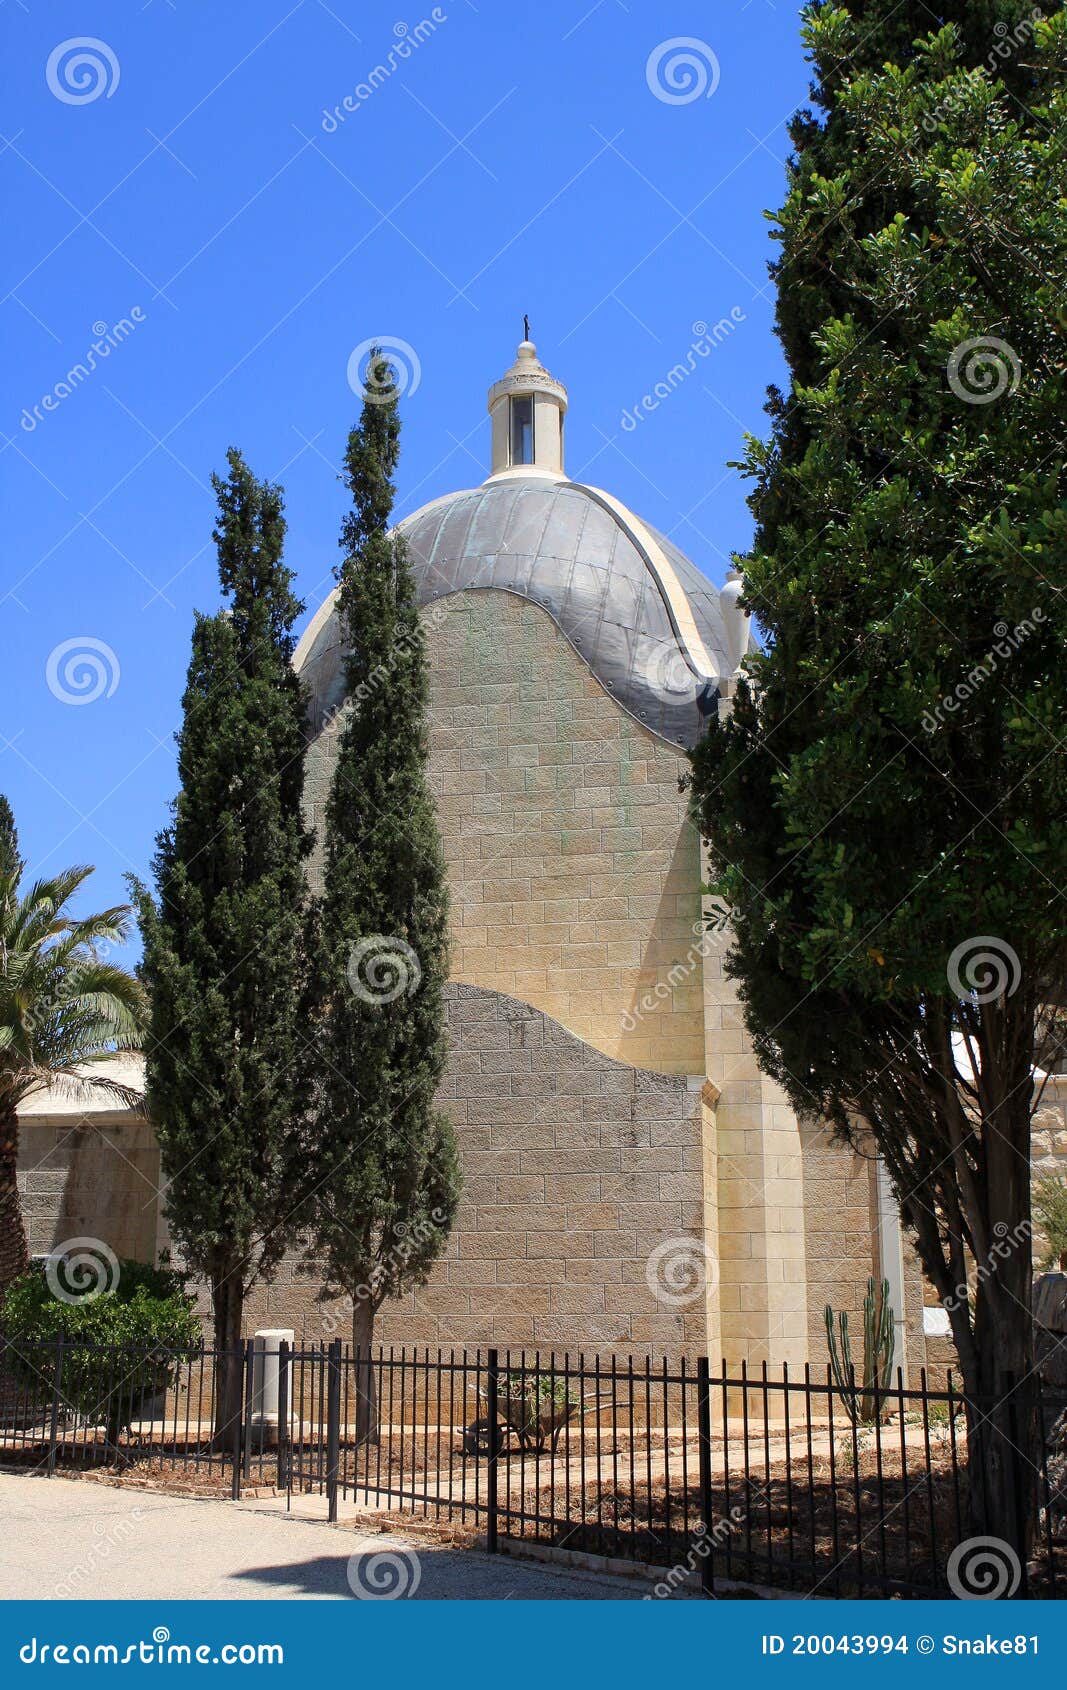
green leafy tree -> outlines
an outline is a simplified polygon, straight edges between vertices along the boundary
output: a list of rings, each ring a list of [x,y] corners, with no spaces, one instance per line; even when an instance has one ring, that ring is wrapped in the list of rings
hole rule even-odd
[[[295,1230],[292,1214],[303,1161],[307,893],[304,867],[311,843],[301,812],[305,739],[305,698],[292,664],[293,625],[302,609],[282,558],[285,529],[281,489],[256,479],[237,451],[228,453],[229,476],[213,479],[220,509],[215,534],[225,609],[196,619],[178,743],[180,788],[172,825],[160,834],[154,867],[157,901],[136,885],[152,1014],[147,1054],[148,1099],[162,1152],[167,1223],[187,1265],[209,1279],[216,1343],[231,1354],[231,1364],[217,1370],[216,1437],[225,1439],[241,1388],[232,1352],[241,1336],[244,1299],[256,1280],[270,1280]]]
[[[110,948],[125,942],[130,928],[130,909],[120,906],[86,917],[74,917],[68,905],[94,870],[77,866],[51,878],[23,886],[23,865],[10,804],[0,795],[0,1292],[28,1268],[27,1239],[17,1184],[19,1109],[29,1095],[45,1085],[58,1085],[87,1098],[99,1092],[127,1104],[139,1101],[139,1094],[117,1081],[107,1068],[116,1054],[139,1049],[145,1021],[144,997],[136,978],[108,960]]]
[[[771,394],[772,437],[748,448],[758,537],[744,568],[746,602],[765,630],[766,653],[749,661],[729,716],[694,753],[695,795],[735,926],[730,964],[758,1056],[803,1114],[827,1117],[846,1139],[874,1137],[928,1276],[948,1308],[969,1406],[970,1507],[973,1529],[1007,1538],[1024,1555],[1032,1535],[1041,1447],[1032,1385],[1030,1151],[1035,1071],[1059,1056],[1067,956],[1067,772],[1064,767],[1067,501],[1065,69],[1067,18],[1061,5],[939,5],[883,3],[809,6],[804,15],[820,115],[796,120],[786,202],[776,217],[779,328],[793,380],[789,395]]]
[[[385,1299],[425,1280],[449,1233],[458,1199],[459,1177],[454,1130],[434,1102],[446,1055],[444,995],[448,957],[448,913],[443,854],[428,780],[428,671],[414,582],[402,536],[389,528],[401,428],[392,370],[374,353],[361,420],[349,435],[344,472],[354,505],[343,526],[338,609],[348,642],[346,704],[338,723],[336,764],[327,805],[319,961],[322,976],[316,1094],[314,1248],[326,1267],[328,1287],[351,1300],[354,1353],[369,1356],[375,1313]],[[360,1433],[372,1431],[375,1413],[368,1370],[361,1373]]]

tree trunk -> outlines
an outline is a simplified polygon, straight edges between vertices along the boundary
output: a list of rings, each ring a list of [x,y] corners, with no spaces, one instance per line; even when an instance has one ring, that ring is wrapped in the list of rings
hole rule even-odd
[[[1021,1313],[1019,1300],[997,1288],[978,1285],[975,1308],[976,1364],[974,1382],[963,1373],[967,1394],[969,1506],[969,1525],[975,1535],[993,1535],[1009,1544],[1024,1566],[1033,1549],[1044,1459],[1031,1322]]]
[[[212,1295],[216,1355],[215,1364],[213,1446],[219,1452],[233,1451],[237,1427],[243,1411],[244,1378],[239,1346],[242,1334],[244,1289],[239,1270],[226,1269],[213,1278]]]
[[[369,1299],[356,1297],[353,1305],[352,1324],[352,1347],[355,1376],[356,1439],[358,1443],[377,1441],[379,1428],[377,1405],[377,1389],[372,1357],[372,1345],[375,1310]]]
[[[973,1538],[998,1539],[1010,1552],[1010,1562],[1000,1557],[1003,1596],[1027,1595],[1027,1563],[1034,1549],[1044,1456],[1031,1328],[1006,1299],[978,1290],[976,1318],[997,1335],[977,1342],[977,1379],[974,1387],[965,1375],[968,1452],[968,1531]]]
[[[25,1227],[17,1183],[17,1170],[19,1127],[17,1112],[8,1108],[0,1118],[0,1297],[8,1285],[27,1271],[29,1259]]]

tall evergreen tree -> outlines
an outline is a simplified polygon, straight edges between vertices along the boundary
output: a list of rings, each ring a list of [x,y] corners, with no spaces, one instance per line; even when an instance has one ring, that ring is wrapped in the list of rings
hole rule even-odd
[[[448,963],[448,915],[444,859],[428,780],[428,670],[415,586],[402,535],[389,529],[401,425],[391,367],[375,352],[360,422],[349,434],[344,473],[354,504],[342,527],[339,608],[347,640],[347,697],[327,811],[319,957],[323,978],[316,1104],[318,1131],[311,1230],[331,1288],[351,1299],[353,1351],[368,1355],[376,1312],[384,1299],[424,1280],[446,1241],[458,1202],[459,1176],[454,1131],[434,1102],[446,1055],[443,991]],[[361,1432],[374,1424],[368,1371],[361,1375]]]
[[[305,697],[292,665],[294,623],[302,609],[282,558],[285,529],[281,489],[256,479],[238,452],[229,451],[227,479],[213,478],[220,514],[214,531],[225,609],[196,619],[178,743],[180,788],[172,825],[160,834],[154,868],[158,902],[135,883],[153,1017],[147,1055],[148,1100],[162,1151],[167,1222],[186,1262],[210,1282],[216,1344],[231,1349],[241,1336],[244,1299],[254,1281],[270,1278],[295,1231],[291,1213],[302,1164],[302,1113],[305,1108],[306,859],[311,845],[301,809],[306,734]],[[215,1429],[221,1437],[229,1424],[239,1383],[233,1369],[219,1370]]]
[[[772,438],[749,448],[757,542],[744,566],[746,600],[761,622],[768,646],[739,684],[733,712],[694,754],[695,795],[735,920],[731,964],[758,1055],[803,1114],[827,1116],[844,1137],[878,1146],[927,1274],[948,1309],[968,1400],[972,1528],[1006,1538],[1024,1557],[1034,1524],[1040,1435],[1034,1410],[1029,1187],[1031,1128],[1042,1066],[1059,1059],[1067,972],[1067,769],[1064,762],[1067,511],[1065,355],[1067,19],[1063,5],[996,4],[824,3],[804,12],[820,116],[797,119],[787,201],[777,217],[779,326],[793,381],[788,396],[771,395]]]
[[[7,880],[13,879],[17,887],[24,864],[20,855],[17,830],[12,809],[6,795],[0,793],[0,875]]]

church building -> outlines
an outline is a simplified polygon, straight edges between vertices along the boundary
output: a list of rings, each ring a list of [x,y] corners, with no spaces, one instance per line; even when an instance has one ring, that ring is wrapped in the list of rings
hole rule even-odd
[[[402,522],[425,620],[431,679],[432,777],[449,874],[453,928],[448,1067],[441,1101],[456,1123],[465,1185],[456,1226],[427,1286],[380,1312],[375,1334],[385,1344],[688,1357],[824,1368],[826,1303],[860,1318],[868,1275],[888,1278],[898,1324],[897,1363],[911,1370],[952,1360],[936,1298],[926,1290],[878,1163],[831,1142],[823,1124],[798,1120],[778,1087],[758,1070],[723,963],[726,913],[702,894],[702,843],[679,782],[709,715],[728,709],[735,674],[752,638],[732,576],[720,592],[677,547],[606,491],[568,479],[565,467],[567,392],[524,339],[510,369],[490,387],[491,459],[483,484],[436,499]],[[148,1256],[166,1240],[151,1125],[133,1113],[44,1097],[23,1112],[26,1213],[34,1251],[76,1235],[102,1237],[117,1254]],[[321,836],[344,691],[342,636],[332,595],[311,621],[294,658],[312,700],[306,807]],[[315,1272],[296,1258],[249,1298],[248,1327],[293,1327],[298,1341],[347,1334],[345,1311],[319,1300]],[[1044,1109],[1049,1148],[1064,1137],[1065,1091],[1055,1082]]]

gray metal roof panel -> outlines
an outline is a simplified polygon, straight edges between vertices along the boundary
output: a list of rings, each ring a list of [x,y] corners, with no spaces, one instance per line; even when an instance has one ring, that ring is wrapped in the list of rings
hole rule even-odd
[[[716,589],[673,543],[649,527],[684,591],[696,626],[718,675],[698,676],[677,635],[665,593],[634,535],[617,514],[580,484],[511,476],[434,502],[400,523],[416,577],[420,603],[427,604],[456,591],[489,587],[513,591],[545,607],[613,698],[648,727],[676,744],[694,744],[714,703],[717,678],[729,673],[726,642]],[[336,614],[320,630],[303,664],[321,717],[340,702],[343,685]]]

